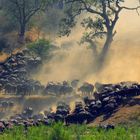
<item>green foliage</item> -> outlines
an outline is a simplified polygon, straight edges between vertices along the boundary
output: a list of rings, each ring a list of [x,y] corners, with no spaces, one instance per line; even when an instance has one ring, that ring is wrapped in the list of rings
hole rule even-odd
[[[101,129],[102,130],[100,130],[95,127],[88,126],[84,125],[72,125],[67,127],[60,123],[58,123],[51,126],[44,126],[42,125],[38,127],[32,127],[27,130],[29,131],[25,131],[23,127],[16,127],[12,130],[9,131],[9,130],[4,133],[5,134],[0,135],[0,140],[140,140],[140,129],[139,125],[134,125],[130,127],[126,127],[119,125],[121,126],[116,126],[115,130],[110,130],[106,131]]]
[[[51,45],[50,41],[43,39],[39,39],[38,41],[28,44],[27,47],[29,49],[33,56],[38,56],[42,58],[43,59],[44,59],[48,56],[49,52],[50,49],[52,45]]]
[[[75,20],[76,16],[79,16],[77,15],[81,14],[81,10],[78,9],[81,8],[81,3],[80,5],[79,1],[75,1],[73,2],[71,3],[73,4],[67,4],[69,5],[65,4],[64,12],[65,10],[65,17],[61,20],[60,25],[59,33],[60,37],[63,36],[69,36],[71,32],[71,28],[72,28],[76,25],[77,21]],[[66,0],[66,4],[67,2],[67,0]]]
[[[52,128],[50,132],[48,134],[48,139],[51,140],[71,140],[71,137],[68,131],[66,131],[64,126],[60,123],[56,124],[52,127]]]
[[[25,20],[28,21],[30,18],[31,17],[37,12],[40,10],[42,10],[47,4],[51,4],[49,3],[53,1],[51,0],[5,0],[3,8],[4,10],[4,7],[7,12],[7,14],[9,14],[13,17],[17,19],[17,21],[19,21],[21,20],[20,17],[21,19],[23,15],[25,19],[26,18]]]

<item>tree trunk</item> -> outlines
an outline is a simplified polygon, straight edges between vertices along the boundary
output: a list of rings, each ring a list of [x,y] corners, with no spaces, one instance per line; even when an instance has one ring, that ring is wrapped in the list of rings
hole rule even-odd
[[[19,43],[24,43],[25,39],[25,38],[26,25],[25,24],[21,24],[20,26],[19,39]]]
[[[108,33],[106,41],[102,50],[100,54],[101,61],[104,62],[106,58],[108,53],[113,40],[113,35],[111,34],[113,33],[109,34]]]
[[[96,67],[97,71],[100,71],[103,67],[105,63],[105,61],[107,57],[109,50],[113,40],[113,36],[112,31],[109,31],[107,35],[107,37],[105,43],[101,52],[98,57],[97,64],[97,69]]]

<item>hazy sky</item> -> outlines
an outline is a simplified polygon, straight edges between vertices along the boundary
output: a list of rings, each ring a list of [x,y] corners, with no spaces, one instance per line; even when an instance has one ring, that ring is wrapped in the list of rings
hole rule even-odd
[[[118,31],[117,37],[119,37],[119,39],[126,34],[128,35],[128,33],[130,38],[131,34],[132,34],[132,36],[139,34],[140,34],[140,16],[137,16],[139,15],[135,12],[137,11],[131,11],[125,10],[123,11],[122,12],[120,16],[120,18],[117,25],[117,33]],[[135,7],[139,4],[138,0],[126,0],[126,1],[125,5],[129,7]],[[128,37],[128,36],[126,36],[124,37]],[[140,13],[140,10],[139,11]]]

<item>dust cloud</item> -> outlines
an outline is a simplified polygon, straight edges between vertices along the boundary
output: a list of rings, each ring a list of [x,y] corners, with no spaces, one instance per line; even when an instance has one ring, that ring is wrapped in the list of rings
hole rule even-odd
[[[59,81],[68,80],[79,79],[83,81],[96,82],[96,81],[101,82],[109,82],[132,81],[140,81],[140,50],[139,43],[140,45],[140,40],[135,40],[131,37],[126,40],[114,41],[108,57],[109,58],[104,69],[99,73],[95,75],[94,73],[94,69],[95,65],[93,63],[93,59],[94,59],[93,55],[92,50],[84,46],[80,46],[72,44],[71,45],[73,46],[68,49],[61,49],[54,52],[54,57],[49,62],[45,64],[38,74],[34,77],[39,80],[44,84],[45,84],[49,81]]]
[[[34,76],[34,78],[40,80],[44,85],[49,81],[58,81],[78,79],[82,81],[88,81],[92,83],[96,82],[96,81],[100,82],[109,83],[114,83],[122,81],[136,81],[140,82],[140,25],[140,16],[137,15],[136,11],[124,11],[120,16],[120,18],[116,28],[117,34],[115,37],[109,53],[108,60],[104,69],[99,73],[94,73],[95,66],[93,63],[94,58],[92,50],[84,45],[79,45],[78,42],[82,36],[83,30],[79,25],[72,30],[72,34],[68,37],[56,38],[56,44],[61,48],[54,52],[53,53],[53,58],[43,66],[39,73]],[[135,2],[127,2],[127,6],[131,7],[135,6]]]

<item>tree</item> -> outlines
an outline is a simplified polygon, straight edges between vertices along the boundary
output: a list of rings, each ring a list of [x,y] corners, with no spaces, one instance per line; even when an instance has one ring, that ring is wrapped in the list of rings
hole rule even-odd
[[[60,31],[60,34],[63,35],[69,35],[71,31],[72,30],[70,29],[76,25],[76,17],[81,14],[84,13],[89,13],[89,17],[83,19],[82,24],[82,25],[87,31],[84,35],[82,39],[82,42],[88,42],[91,46],[94,52],[95,57],[96,55],[96,60],[98,63],[98,68],[100,68],[102,67],[107,55],[111,45],[114,37],[116,33],[115,28],[115,26],[118,20],[119,20],[119,16],[122,10],[136,10],[138,14],[138,8],[139,10],[140,6],[132,8],[126,7],[121,5],[126,1],[124,0],[65,0],[65,4],[69,7],[67,11],[66,12],[67,17],[66,18],[62,20]],[[97,44],[100,39],[104,39],[104,43],[102,48],[100,52],[98,51]]]
[[[6,10],[7,8],[7,12],[12,15],[14,19],[15,18],[18,23],[19,27],[19,38],[21,42],[24,41],[25,34],[27,27],[27,25],[32,17],[38,12],[44,8],[45,8],[52,2],[54,1],[52,0],[5,0],[5,5],[4,3]]]
[[[43,36],[39,36],[43,33],[45,33],[46,36],[46,32],[49,39],[50,40],[54,40],[58,34],[57,34],[59,30],[59,24],[62,18],[64,18],[65,15],[63,9],[59,9],[62,7],[59,8],[58,6],[60,5],[55,4],[55,6],[53,6],[49,7],[46,11],[40,13],[40,12],[34,16],[34,19],[33,17],[31,23],[30,21],[31,26],[36,28],[38,32],[38,38]]]

